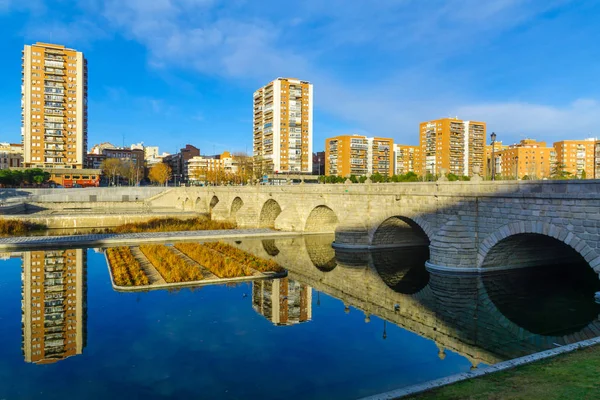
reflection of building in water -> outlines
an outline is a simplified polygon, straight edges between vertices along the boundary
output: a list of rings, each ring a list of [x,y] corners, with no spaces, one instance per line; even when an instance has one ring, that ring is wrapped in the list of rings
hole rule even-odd
[[[297,281],[287,278],[259,281],[253,282],[252,291],[253,309],[276,325],[291,325],[303,322],[310,321],[312,317],[312,288]]]
[[[23,253],[22,298],[23,353],[26,361],[39,364],[52,363],[81,353],[86,344],[86,255],[83,249],[73,249],[69,250],[35,251]]]

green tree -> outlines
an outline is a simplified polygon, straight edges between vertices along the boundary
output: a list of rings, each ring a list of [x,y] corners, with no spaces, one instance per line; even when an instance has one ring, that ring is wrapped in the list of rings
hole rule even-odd
[[[570,179],[573,173],[566,171],[566,165],[562,163],[557,163],[552,169],[551,174],[551,178],[561,180],[566,179]]]
[[[449,173],[446,175],[449,181],[458,181],[459,179],[460,178],[456,175],[452,173]]]
[[[580,179],[585,179],[587,178],[586,176],[586,172],[584,168],[581,172],[580,177]]]

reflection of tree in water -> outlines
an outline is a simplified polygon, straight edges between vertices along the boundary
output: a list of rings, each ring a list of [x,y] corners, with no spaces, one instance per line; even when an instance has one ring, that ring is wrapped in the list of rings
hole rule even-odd
[[[600,313],[600,305],[595,302],[594,293],[600,290],[600,281],[592,270],[582,258],[581,261],[566,265],[533,267],[495,273],[490,273],[483,275],[482,280],[488,295],[498,310],[510,321],[532,333],[548,336],[561,336],[580,331],[593,321],[597,319]]]
[[[375,269],[385,284],[397,293],[408,294],[413,294],[419,291],[425,287],[429,281],[429,275],[425,267],[425,263],[429,257],[429,250],[428,246],[419,246],[415,247],[407,247],[382,250],[378,250],[371,253],[372,258]]]
[[[316,268],[323,272],[330,272],[337,266],[335,250],[331,247],[332,238],[329,236],[318,236],[310,235],[304,237],[306,249],[310,259]]]
[[[273,257],[278,255],[280,251],[279,250],[276,245],[274,240],[272,239],[264,239],[263,241],[262,239],[262,244],[263,248],[267,254]]]

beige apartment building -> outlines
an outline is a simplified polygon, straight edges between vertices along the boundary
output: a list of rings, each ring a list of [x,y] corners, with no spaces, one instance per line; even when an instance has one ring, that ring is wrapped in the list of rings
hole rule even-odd
[[[475,166],[480,168],[479,174],[484,174],[484,163],[486,139],[486,126],[485,122],[465,121],[456,118],[445,118],[420,123],[420,144],[424,170],[428,173],[435,175],[441,174],[442,169],[458,176],[473,176]]]
[[[565,140],[553,143],[556,154],[556,162],[558,166],[563,165],[565,171],[571,173],[572,177],[592,179],[596,176],[595,172],[595,163],[596,146],[597,140],[593,138],[581,140]]]
[[[600,179],[600,140],[595,142],[595,170],[594,179]]]
[[[81,249],[69,249],[67,250],[33,251],[23,253],[22,284],[22,345],[25,361],[29,363],[44,364],[53,363],[82,353],[86,343],[86,251]]]
[[[370,138],[362,135],[344,135],[326,139],[325,148],[325,175],[349,176],[351,175],[362,176],[368,174],[378,173],[382,175],[390,176],[394,174],[394,146],[393,139],[374,137]]]
[[[253,120],[253,154],[255,161],[255,170],[260,174],[293,172],[294,173],[312,173],[313,121],[313,85],[307,81],[291,78],[278,78],[255,92],[253,96],[254,115]]]
[[[541,142],[531,139],[524,139],[517,144],[511,145],[500,149],[496,148],[493,156],[494,160],[491,159],[492,155],[490,151],[488,162],[490,166],[495,162],[495,172],[497,178],[508,179],[543,179],[551,177],[554,160],[554,148],[547,146],[546,142]]]
[[[38,42],[34,45],[26,45],[23,50],[22,65],[22,137],[25,167],[56,168],[84,168],[87,145],[87,62],[82,53],[59,45]]]
[[[421,146],[413,146],[397,144],[394,144],[394,171],[395,175],[403,175],[412,172],[418,175],[422,175],[423,169],[423,162],[421,154]]]
[[[238,172],[238,167],[234,162],[233,156],[227,151],[226,151],[219,155],[207,156],[196,156],[187,161],[188,167],[189,181],[194,184],[211,180],[218,179],[220,176],[223,179]]]
[[[0,143],[0,169],[17,168],[22,166],[23,160],[23,144]]]

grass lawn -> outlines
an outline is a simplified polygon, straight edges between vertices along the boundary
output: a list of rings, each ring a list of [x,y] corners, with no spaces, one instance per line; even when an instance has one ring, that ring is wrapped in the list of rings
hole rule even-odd
[[[521,399],[525,400],[538,399],[548,400],[559,399],[600,399],[600,344],[592,347],[498,373],[458,383],[418,395],[410,398],[419,400],[434,399],[484,399],[505,400]]]

